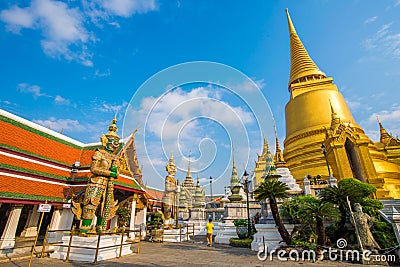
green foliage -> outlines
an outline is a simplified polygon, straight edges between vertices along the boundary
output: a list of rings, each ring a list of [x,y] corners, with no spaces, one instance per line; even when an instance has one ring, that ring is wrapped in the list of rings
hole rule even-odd
[[[293,245],[298,245],[299,242],[309,242],[312,238],[313,240],[316,233],[321,237],[320,241],[325,239],[325,230],[323,226],[324,220],[329,219],[333,219],[335,220],[339,218],[339,213],[338,208],[331,203],[327,202],[323,202],[315,197],[311,196],[299,196],[285,202],[283,205],[282,204],[284,213],[290,216],[299,226],[294,230],[292,234],[295,238]]]
[[[383,209],[384,206],[382,202],[376,199],[372,199],[367,197],[364,197],[360,202],[363,208],[363,212],[364,212],[371,216],[375,216],[378,215],[378,211],[382,209]]]
[[[131,211],[129,208],[125,207],[119,207],[116,212],[116,213],[119,217],[119,221],[123,224],[127,223],[130,219]]]
[[[248,223],[247,219],[235,219],[233,222],[236,227],[243,226],[247,226],[248,224]]]
[[[370,195],[376,192],[376,188],[372,185],[365,183],[353,178],[347,178],[339,181],[338,187],[327,187],[322,190],[320,195],[323,202],[329,202],[334,204],[338,206],[341,215],[340,219],[337,224],[337,231],[328,231],[329,235],[333,241],[341,237],[345,234],[345,229],[346,217],[349,210],[348,199],[352,206],[356,203],[360,203],[363,208],[363,211],[371,216],[377,215],[378,210],[383,208],[382,202],[381,204],[379,200],[371,199]]]
[[[281,205],[282,216],[288,216],[290,221],[295,224],[297,224],[301,223],[300,220],[301,214],[301,210],[305,203],[318,201],[318,199],[312,196],[298,196],[286,201]]]
[[[370,184],[362,182],[360,180],[353,178],[347,178],[339,181],[338,186],[339,187],[345,187],[357,189],[357,191],[361,191],[363,196],[364,197],[368,196],[371,194],[376,192],[376,187]]]
[[[276,200],[277,199],[287,199],[289,195],[288,196],[287,190],[289,190],[289,187],[284,183],[275,178],[271,178],[271,179],[264,180],[254,192],[256,201],[257,200],[261,200],[270,199]]]
[[[380,215],[379,217],[378,215],[376,223],[375,221],[371,230],[371,231],[375,239],[381,248],[388,248],[393,247],[398,245],[397,242],[397,238],[396,240],[395,234],[391,225],[384,221],[383,220]]]
[[[230,246],[237,247],[247,248],[251,248],[251,244],[253,240],[252,238],[238,239],[240,238],[230,238],[229,243]]]
[[[159,212],[151,212],[150,215],[150,219],[147,223],[147,226],[150,228],[161,228],[163,224],[163,214]]]

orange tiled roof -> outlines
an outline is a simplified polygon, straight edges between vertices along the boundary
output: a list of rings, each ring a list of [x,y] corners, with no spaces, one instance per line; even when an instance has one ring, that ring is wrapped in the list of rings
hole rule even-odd
[[[68,186],[43,182],[33,181],[25,179],[12,178],[4,175],[0,175],[0,186],[1,188],[0,197],[16,198],[35,199],[44,199],[46,198],[62,202],[64,200],[64,196],[68,190]],[[34,188],[36,190],[31,190]]]
[[[149,199],[155,199],[159,201],[161,201],[163,196],[164,191],[158,191],[154,189],[146,188],[145,191],[148,196]]]
[[[36,163],[16,158],[14,158],[3,155],[0,154],[0,167],[4,167],[3,164],[8,165],[11,167],[15,167],[22,171],[22,169],[32,170],[37,172],[41,172],[55,175],[66,178],[70,177],[70,171],[62,170],[46,166]]]
[[[45,134],[41,135],[39,131],[28,131],[28,130],[13,124],[0,120],[0,144],[2,144],[39,155],[49,159],[51,159],[71,165],[76,161],[80,159],[81,152],[81,148],[75,145],[67,145],[66,142],[61,143],[59,140],[51,139],[49,135],[45,136]]]

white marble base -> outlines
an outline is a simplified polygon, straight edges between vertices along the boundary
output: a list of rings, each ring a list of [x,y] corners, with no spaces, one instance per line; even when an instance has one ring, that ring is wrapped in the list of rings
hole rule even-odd
[[[37,227],[27,227],[29,228],[24,229],[20,236],[23,237],[35,237],[37,234]]]
[[[166,242],[177,243],[185,241],[190,240],[190,236],[188,240],[186,236],[186,229],[184,228],[180,229],[176,229],[168,230],[164,230],[163,242]]]
[[[238,238],[238,236],[236,232],[236,228],[233,223],[220,223],[219,226],[219,230],[214,240],[215,243],[222,244],[229,244],[230,242],[229,243],[230,238]]]
[[[94,262],[98,237],[96,236],[91,237],[87,237],[73,236],[72,246],[88,247],[92,249],[78,248],[71,248],[69,256],[70,260],[86,262]],[[121,235],[112,235],[108,236],[102,236],[100,241],[99,252],[97,257],[97,261],[100,261],[119,257],[121,239]],[[56,251],[49,256],[53,258],[65,260],[67,253],[70,236],[63,236],[62,240],[64,247],[58,246],[54,246]],[[121,256],[131,254],[133,253],[130,248],[132,244],[124,242],[122,251]],[[124,241],[128,238],[124,235]],[[108,247],[114,245],[118,245],[114,247]]]
[[[0,241],[0,250],[3,250],[10,249],[14,248],[15,244],[15,238],[1,238]]]
[[[277,228],[276,229],[275,223],[271,224],[256,224],[255,226],[257,231],[258,232],[254,234],[254,238],[251,244],[251,248],[253,251],[257,251],[264,250],[264,241],[268,248],[269,253],[270,252],[277,249],[281,246],[287,245],[285,244],[281,238]],[[290,234],[294,227],[294,225],[285,224],[285,226],[289,233]]]

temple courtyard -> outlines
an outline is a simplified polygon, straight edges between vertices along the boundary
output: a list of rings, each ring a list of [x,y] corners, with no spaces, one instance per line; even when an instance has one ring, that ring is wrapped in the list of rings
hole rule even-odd
[[[300,261],[296,262],[290,261],[284,262],[279,260],[275,257],[271,262],[269,258],[265,261],[260,261],[257,257],[257,253],[247,248],[238,248],[227,245],[220,244],[216,244],[212,247],[207,247],[205,242],[199,241],[194,242],[174,243],[142,242],[141,253],[124,256],[118,259],[107,260],[99,262],[96,266],[363,266],[360,264],[353,264],[344,262],[322,261],[318,261],[313,263],[308,261]],[[86,263],[73,261],[67,262],[45,257],[47,258],[34,258],[32,262],[31,266],[47,266],[51,267],[66,266],[93,266],[93,263]],[[19,266],[23,267],[28,266],[29,258],[20,257],[7,262],[0,261],[0,267],[14,267]]]

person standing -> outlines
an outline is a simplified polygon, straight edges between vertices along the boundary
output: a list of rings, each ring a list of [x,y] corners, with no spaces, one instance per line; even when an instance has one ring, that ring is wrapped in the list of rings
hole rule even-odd
[[[209,219],[209,221],[206,225],[207,235],[206,233],[207,246],[212,246],[212,238],[214,226],[212,222],[212,219]]]

